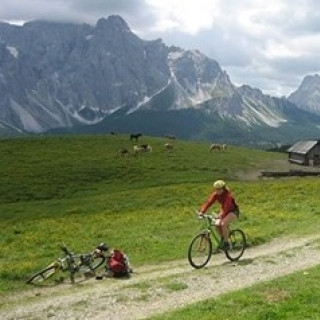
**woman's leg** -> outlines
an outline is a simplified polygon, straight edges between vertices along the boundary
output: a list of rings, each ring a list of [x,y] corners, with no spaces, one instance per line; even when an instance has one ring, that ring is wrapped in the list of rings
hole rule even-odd
[[[224,217],[221,221],[221,225],[220,223],[222,236],[225,242],[228,242],[229,232],[228,225],[229,227],[230,222],[231,222],[237,219],[237,217],[235,213],[231,212],[229,212],[226,217]]]
[[[221,238],[223,238],[223,235],[222,228],[221,224],[217,225],[215,227],[217,231]],[[219,223],[221,223],[220,221]]]

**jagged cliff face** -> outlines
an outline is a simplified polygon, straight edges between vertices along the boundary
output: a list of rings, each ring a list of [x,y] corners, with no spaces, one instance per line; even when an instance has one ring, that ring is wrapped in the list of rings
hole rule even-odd
[[[295,104],[300,108],[307,111],[320,115],[320,77],[317,73],[316,75],[310,76],[310,75],[305,77],[302,82],[298,89],[289,96],[288,100]]]
[[[90,124],[98,122],[108,114],[119,108],[128,105],[135,105],[167,84],[170,75],[167,63],[167,48],[160,40],[148,42],[141,40],[132,33],[124,21],[118,17],[99,20],[95,28],[87,25],[57,24],[42,22],[35,22],[26,24],[22,27],[15,27],[7,25],[0,26],[0,37],[1,41],[0,50],[1,59],[0,72],[1,107],[0,120],[14,127],[27,131],[41,131],[56,127],[71,126],[75,121]]]
[[[168,64],[170,71],[172,83],[176,86],[177,98],[174,104],[174,107],[181,108],[188,106],[193,107],[203,102],[211,99],[216,85],[220,81],[219,79],[223,73],[218,63],[213,60],[210,60],[198,51],[187,51],[177,48],[171,48],[168,57]]]
[[[94,28],[88,25],[59,24],[43,22],[30,22],[21,27],[0,24],[1,53],[2,61],[0,68],[1,84],[1,106],[0,121],[15,128],[26,131],[38,132],[57,127],[71,126],[76,122],[87,124],[97,123],[109,114],[122,108],[129,108],[129,113],[142,109],[148,109],[148,102],[157,95],[171,90],[173,97],[164,103],[163,109],[176,109],[192,107],[211,98],[213,90],[219,95],[224,89],[223,79],[227,77],[221,70],[217,62],[209,59],[197,51],[190,52],[175,48],[168,48],[160,40],[150,41],[143,41],[131,32],[124,20],[116,16],[112,16],[107,19],[100,19]]]
[[[106,19],[100,19],[95,26],[41,22],[30,22],[21,27],[0,23],[0,135],[2,128],[25,132],[41,132],[57,128],[71,128],[82,126],[96,126],[96,130],[107,131],[103,126],[107,123],[111,126],[115,114],[127,124],[141,115],[148,116],[145,112],[158,112],[158,118],[166,118],[170,112],[192,110],[200,113],[204,120],[198,130],[213,126],[212,122],[218,121],[220,127],[227,133],[232,120],[232,126],[239,126],[240,130],[262,126],[274,128],[278,128],[291,121],[294,113],[295,120],[299,118],[299,109],[289,101],[264,95],[261,90],[247,86],[235,87],[226,72],[222,70],[217,62],[207,57],[197,50],[190,51],[175,47],[167,47],[161,40],[145,41],[136,36],[121,17],[112,16]],[[179,128],[179,121],[185,114],[175,112],[175,128]],[[166,128],[168,121],[163,121],[162,127]],[[186,133],[188,129],[184,126],[182,130]]]

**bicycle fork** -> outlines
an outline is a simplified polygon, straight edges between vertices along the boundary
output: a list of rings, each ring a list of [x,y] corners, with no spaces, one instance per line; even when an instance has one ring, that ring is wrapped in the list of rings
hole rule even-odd
[[[199,245],[198,250],[198,252],[204,252],[206,250],[208,241],[210,237],[210,231],[208,230],[206,230],[202,235]]]

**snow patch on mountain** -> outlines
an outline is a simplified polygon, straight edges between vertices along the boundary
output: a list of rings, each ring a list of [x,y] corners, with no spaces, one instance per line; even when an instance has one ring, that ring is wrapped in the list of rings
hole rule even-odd
[[[148,103],[152,100],[152,98],[156,96],[162,92],[170,85],[171,81],[171,79],[169,79],[167,85],[162,88],[154,93],[153,95],[149,96],[144,96],[144,97],[136,106],[129,109],[126,113],[126,114],[130,114],[134,112],[135,112]]]
[[[17,48],[12,46],[8,46],[6,47],[7,49],[14,58],[18,59],[19,55],[19,52]]]
[[[170,52],[168,56],[168,61],[172,63],[178,60],[183,57],[183,56],[185,52],[184,50],[175,50],[177,51]]]
[[[99,115],[95,113],[95,115],[93,119],[92,120],[84,118],[80,112],[86,109],[88,109],[93,111],[95,111],[90,108],[84,107],[83,106],[80,110],[76,111],[73,112],[72,115],[73,118],[84,124],[91,125],[99,123],[101,121],[106,117],[104,116],[97,116]]]
[[[216,83],[216,79],[210,82],[204,80],[202,77],[206,67],[206,57],[197,50],[188,51],[176,48],[176,49],[168,54],[168,65],[170,72],[172,81],[177,89],[175,102],[174,105],[174,109],[181,109],[189,107],[195,107],[200,104],[211,99],[212,98],[211,93]],[[190,69],[181,71],[180,64],[187,65]],[[185,73],[184,77],[178,76],[179,72]],[[190,73],[194,73],[192,77]]]
[[[255,107],[250,103],[246,101],[245,103],[245,107],[242,113],[242,114],[237,115],[236,118],[244,122],[249,126],[263,124],[265,124],[271,127],[277,128],[278,127],[283,123],[287,122],[287,120],[282,117],[265,106],[260,105],[258,110],[256,107]]]
[[[4,121],[1,121],[0,119],[0,127],[3,128],[10,128],[20,133],[24,132],[19,128],[15,126]]]
[[[197,81],[197,89],[195,93],[191,98],[191,100],[195,106],[196,105],[202,103],[211,99],[211,93],[214,88],[215,84],[209,83],[201,83],[201,81],[199,78]]]
[[[18,103],[14,100],[10,98],[10,103],[13,111],[18,115],[23,128],[26,131],[32,132],[36,132],[38,133],[44,130],[44,129],[39,123],[37,119],[30,113]]]

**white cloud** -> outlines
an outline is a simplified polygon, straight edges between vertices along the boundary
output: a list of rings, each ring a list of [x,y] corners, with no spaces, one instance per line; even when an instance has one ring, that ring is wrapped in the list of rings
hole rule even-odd
[[[158,31],[162,32],[176,30],[194,35],[199,31],[203,29],[208,29],[212,27],[217,16],[219,16],[219,11],[218,0],[197,0],[196,2],[193,0],[186,0],[182,1],[178,0],[146,0],[147,3],[157,12],[158,18],[153,28],[153,31]]]
[[[181,32],[176,37],[170,27],[158,32],[164,40],[169,39],[171,43],[192,48],[196,44],[198,48],[211,57],[217,60],[230,75],[234,82],[240,84],[247,84],[261,88],[264,92],[279,96],[288,94],[296,89],[305,74],[319,72],[319,63],[315,57],[319,58],[320,48],[320,2],[309,0],[298,0],[294,2],[287,0],[248,0],[237,1],[233,0],[212,1],[214,5],[204,8],[199,5],[197,10],[205,10],[210,16],[205,23],[198,19],[188,20],[179,20],[172,11],[180,9],[175,7],[170,8],[172,18],[177,18],[172,22],[171,27]],[[199,1],[190,1],[194,3],[200,4]],[[185,26],[190,23],[189,27]]]
[[[267,93],[281,95],[290,93],[298,86],[305,75],[319,72],[320,38],[320,1],[315,0],[165,0],[29,0],[0,0],[0,20],[30,20],[43,19],[65,21],[85,22],[95,24],[98,19],[113,14],[118,14],[126,20],[130,28],[139,36],[145,39],[162,38],[166,44],[180,46],[186,49],[198,49],[218,62],[231,75],[231,80],[239,84],[247,84],[260,88]]]

